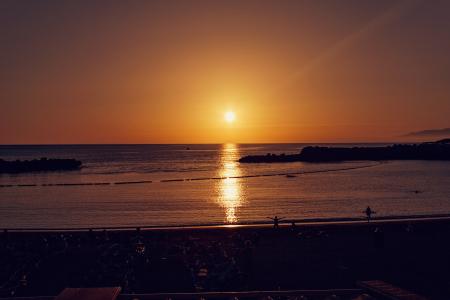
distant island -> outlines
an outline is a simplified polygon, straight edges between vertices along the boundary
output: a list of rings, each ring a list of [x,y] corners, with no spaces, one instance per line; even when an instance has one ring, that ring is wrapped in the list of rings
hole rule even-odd
[[[333,147],[309,146],[302,149],[300,153],[294,154],[280,154],[278,155],[269,153],[265,155],[256,155],[244,156],[238,160],[242,163],[266,163],[289,162],[330,162],[360,160],[443,160],[450,160],[450,139],[444,139],[434,142],[429,142],[418,144],[397,144],[381,147]]]
[[[73,159],[54,159],[40,158],[42,159],[26,160],[6,161],[0,158],[0,174],[5,173],[17,173],[34,172],[55,171],[59,171],[76,170],[81,168],[83,162]]]

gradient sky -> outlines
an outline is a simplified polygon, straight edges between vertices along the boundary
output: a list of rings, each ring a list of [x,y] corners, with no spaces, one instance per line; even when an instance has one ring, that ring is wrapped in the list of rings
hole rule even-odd
[[[0,6],[0,144],[45,143],[211,143],[234,142],[324,142],[395,141],[408,132],[450,127],[450,1],[422,1],[339,0],[331,1],[109,1],[41,1],[2,0]],[[222,115],[229,110],[235,111],[237,118],[233,125],[225,123]]]

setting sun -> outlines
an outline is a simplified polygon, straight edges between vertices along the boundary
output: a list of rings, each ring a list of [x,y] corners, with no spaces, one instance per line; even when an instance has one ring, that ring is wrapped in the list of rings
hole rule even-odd
[[[227,123],[233,123],[235,121],[236,117],[235,113],[233,111],[229,111],[225,113],[224,118]]]

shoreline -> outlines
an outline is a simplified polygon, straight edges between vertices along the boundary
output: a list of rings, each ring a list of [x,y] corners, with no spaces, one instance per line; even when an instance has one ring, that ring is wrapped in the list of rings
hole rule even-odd
[[[81,227],[40,227],[28,228],[22,227],[0,228],[4,232],[38,232],[42,233],[49,232],[75,232],[98,231],[178,231],[190,231],[214,229],[256,229],[273,228],[273,222],[254,222],[230,224],[217,223],[207,224],[191,224],[169,225],[153,225],[121,226],[103,226]],[[349,226],[368,225],[375,224],[379,225],[398,224],[412,224],[426,222],[450,221],[450,213],[448,214],[437,214],[417,215],[403,216],[399,215],[391,216],[385,216],[373,218],[368,223],[366,218],[362,217],[338,218],[320,218],[298,219],[290,219],[284,222],[280,220],[279,228],[288,228],[292,226],[293,221],[296,226],[304,228],[307,227],[318,227]]]

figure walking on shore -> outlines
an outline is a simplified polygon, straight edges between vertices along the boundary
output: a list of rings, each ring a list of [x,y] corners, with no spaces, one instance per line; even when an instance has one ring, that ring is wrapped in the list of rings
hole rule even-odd
[[[273,220],[274,228],[278,228],[279,226],[279,221],[280,221],[285,218],[278,218],[276,215],[274,218],[268,217],[269,219]]]
[[[369,224],[372,214],[373,214],[377,213],[371,209],[370,206],[368,206],[365,211],[365,213],[367,217],[367,221]]]

